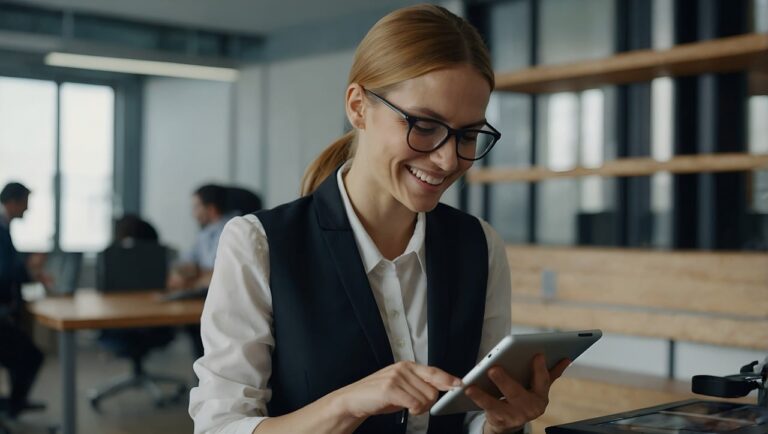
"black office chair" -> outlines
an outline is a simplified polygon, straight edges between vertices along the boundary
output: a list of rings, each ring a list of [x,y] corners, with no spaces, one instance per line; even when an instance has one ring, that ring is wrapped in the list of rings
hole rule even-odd
[[[130,359],[132,366],[131,373],[116,379],[90,392],[89,396],[90,404],[95,410],[100,411],[100,405],[103,400],[120,393],[130,388],[143,387],[152,397],[156,407],[161,407],[167,404],[178,402],[185,395],[187,388],[186,382],[181,379],[169,376],[148,373],[144,368],[143,362],[152,351],[167,346],[175,337],[175,329],[166,327],[117,330],[106,331],[99,336],[98,343],[118,357]],[[165,395],[160,387],[161,384],[175,385],[175,392],[169,395]]]
[[[119,358],[128,358],[132,364],[132,372],[94,390],[89,393],[90,404],[95,410],[100,411],[100,405],[103,400],[130,388],[143,387],[152,397],[156,407],[177,402],[186,394],[187,386],[185,380],[164,375],[151,374],[145,371],[143,362],[152,351],[167,346],[174,339],[176,332],[172,327],[154,327],[151,328],[103,330],[98,339],[99,344]],[[97,257],[97,287],[104,292],[117,291],[159,289],[164,287],[167,268],[167,248],[153,242],[133,242],[112,245]],[[175,392],[166,396],[160,387],[161,383],[175,386]]]

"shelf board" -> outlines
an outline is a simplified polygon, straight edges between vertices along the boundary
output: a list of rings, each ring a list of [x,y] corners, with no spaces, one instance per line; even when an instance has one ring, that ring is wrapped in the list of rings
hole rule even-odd
[[[473,169],[467,173],[467,182],[476,184],[514,182],[533,182],[557,178],[573,178],[589,176],[621,177],[647,176],[661,172],[666,172],[678,174],[712,172],[726,172],[750,170],[768,168],[768,154],[722,153],[724,154],[709,154],[678,156],[666,161],[659,161],[652,158],[628,158],[606,162],[604,165],[595,168],[579,167],[563,171],[557,171],[541,167],[535,167],[526,169],[497,167]]]
[[[768,33],[753,33],[686,44],[682,44],[666,50],[640,50],[618,54],[606,58],[559,65],[548,65],[496,74],[496,90],[526,93],[539,93],[583,90],[604,85],[648,81],[660,76],[678,76],[693,75],[714,72],[725,72],[741,70],[765,70],[768,66]]]

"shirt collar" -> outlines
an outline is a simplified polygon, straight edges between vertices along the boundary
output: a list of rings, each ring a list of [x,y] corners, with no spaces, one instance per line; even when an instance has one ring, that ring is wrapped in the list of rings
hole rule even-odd
[[[386,260],[380,252],[360,221],[352,206],[344,184],[343,176],[349,169],[351,165],[351,160],[348,160],[337,172],[337,180],[340,193],[344,204],[345,210],[357,244],[360,251],[365,269],[367,274],[371,272],[379,263]],[[412,254],[416,254],[423,271],[425,271],[424,245],[426,221],[424,212],[417,213],[417,220],[415,228],[411,238],[403,254],[394,261]]]

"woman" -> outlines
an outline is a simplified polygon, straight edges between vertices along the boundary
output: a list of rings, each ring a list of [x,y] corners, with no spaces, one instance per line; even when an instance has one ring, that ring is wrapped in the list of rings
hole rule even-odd
[[[563,372],[565,362],[548,373],[542,359],[534,360],[534,387],[527,391],[496,367],[490,374],[507,398],[500,401],[472,387],[466,392],[485,412],[430,418],[428,411],[440,392],[460,384],[460,378],[510,330],[510,283],[503,242],[485,222],[438,203],[443,192],[491,149],[501,135],[483,117],[495,82],[487,50],[474,27],[439,6],[423,5],[398,10],[379,20],[357,48],[345,97],[345,111],[353,130],[331,145],[309,168],[303,181],[303,198],[277,208],[231,221],[222,235],[212,283],[201,322],[206,355],[194,364],[201,384],[192,391],[190,409],[197,433],[495,433],[514,432],[545,411],[550,383]]]

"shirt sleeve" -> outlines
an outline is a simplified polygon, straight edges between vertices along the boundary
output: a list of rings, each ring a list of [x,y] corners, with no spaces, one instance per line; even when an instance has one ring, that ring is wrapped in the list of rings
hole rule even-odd
[[[266,234],[258,218],[251,215],[230,220],[222,232],[212,279],[201,320],[201,333],[205,354],[193,364],[200,384],[191,390],[189,412],[194,422],[194,434],[230,433],[235,434],[250,434],[267,415],[266,404],[272,396],[267,383],[271,375],[271,353],[274,346],[272,327],[272,302],[269,284],[269,258]]]
[[[511,276],[505,248],[505,243],[498,233],[486,222],[481,219],[481,224],[487,240],[489,267],[484,320],[480,345],[477,362],[495,346],[502,338],[510,333],[511,329]],[[465,421],[465,431],[470,434],[482,434],[485,418],[483,412],[468,412]]]

